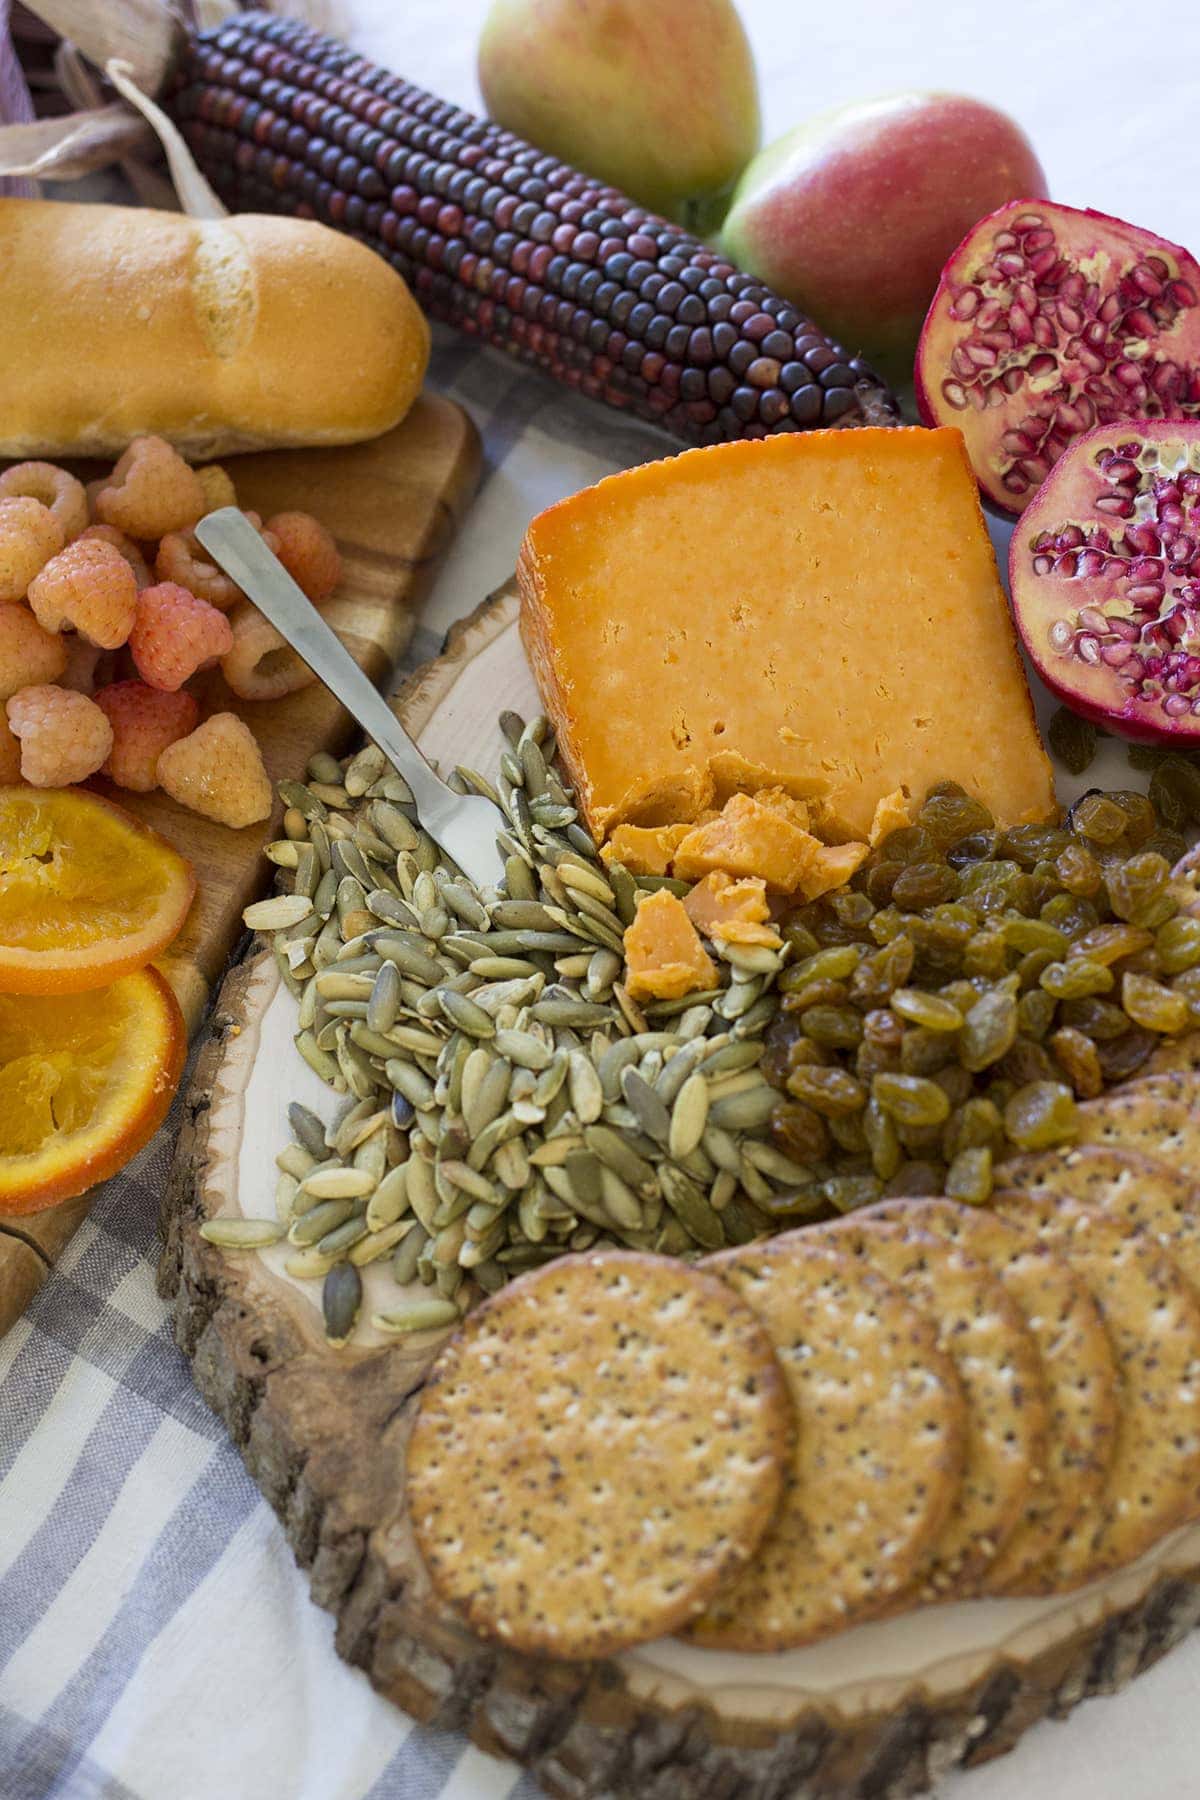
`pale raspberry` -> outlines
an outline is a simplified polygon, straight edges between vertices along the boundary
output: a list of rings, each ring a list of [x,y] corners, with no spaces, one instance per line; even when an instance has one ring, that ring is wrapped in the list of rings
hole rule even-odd
[[[162,437],[146,436],[135,439],[117,463],[107,485],[95,496],[94,510],[99,521],[110,524],[138,539],[157,539],[169,532],[189,528],[204,514],[205,498],[202,484],[183,458]]]
[[[0,786],[17,784],[21,781],[20,762],[20,743],[9,726],[5,708],[0,705]]]
[[[127,641],[136,618],[138,593],[133,570],[117,548],[101,541],[86,540],[74,542],[49,561],[29,587],[28,600],[39,622],[48,631],[58,632],[71,627],[92,643],[104,649],[116,649]]]
[[[194,731],[200,714],[196,700],[187,692],[166,693],[136,681],[123,681],[101,689],[93,697],[113,728],[113,748],[101,771],[118,786],[135,791],[147,792],[158,786],[157,762],[164,749]]]
[[[151,686],[167,691],[176,691],[198,669],[224,656],[232,646],[232,632],[227,619],[216,609],[175,583],[162,583],[144,590],[138,597],[136,620],[128,641],[139,676]]]
[[[274,626],[250,602],[245,602],[229,615],[233,639],[232,647],[221,660],[221,668],[225,681],[233,693],[243,700],[267,700],[279,698],[312,684],[316,679],[314,673],[297,653],[289,647]]]
[[[228,506],[238,506],[236,492],[232,478],[223,466],[214,464],[195,469],[195,473],[203,491],[205,504],[204,509],[206,513]]]
[[[78,536],[88,524],[88,502],[83,484],[66,470],[47,462],[31,461],[14,465],[0,475],[0,497],[30,497],[42,503],[53,513],[68,542]]]
[[[276,514],[267,521],[267,529],[278,541],[276,554],[309,599],[316,603],[323,601],[335,590],[342,578],[341,558],[332,536],[320,522],[307,513],[297,511]]]
[[[0,605],[0,705],[23,687],[57,681],[64,671],[67,661],[67,648],[62,637],[44,631],[26,605]]]
[[[39,501],[28,497],[0,497],[0,603],[23,599],[30,584],[45,564],[63,548],[65,537],[61,526],[50,510]]]
[[[267,819],[272,811],[272,790],[257,742],[246,725],[231,712],[213,715],[188,736],[169,746],[159,757],[157,773],[160,786],[181,805],[219,823],[238,828]]]
[[[94,524],[87,527],[80,535],[80,541],[98,541],[110,544],[119,552],[132,569],[138,591],[153,584],[153,578],[149,567],[137,544],[129,537],[115,527],[101,524]]]
[[[112,749],[113,731],[102,710],[86,696],[51,685],[25,687],[7,702],[8,723],[21,742],[21,776],[28,782],[37,787],[61,787],[83,781],[99,769]]]
[[[155,573],[159,581],[179,584],[223,613],[227,612],[243,597],[241,588],[213,562],[199,542],[194,531],[165,534],[160,543],[155,560]]]

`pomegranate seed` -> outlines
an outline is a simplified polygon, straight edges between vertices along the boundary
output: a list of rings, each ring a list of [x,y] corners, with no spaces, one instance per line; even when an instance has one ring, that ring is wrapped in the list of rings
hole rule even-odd
[[[1131,279],[1144,295],[1155,298],[1162,293],[1162,283],[1147,266],[1143,265],[1132,270]]]
[[[1158,608],[1164,598],[1165,588],[1162,583],[1140,583],[1128,588],[1126,596],[1130,604],[1139,609]]]
[[[1168,555],[1173,561],[1185,564],[1189,563],[1195,552],[1196,547],[1194,541],[1186,536],[1182,536],[1174,541],[1168,548]]]
[[[969,286],[960,289],[950,310],[951,317],[958,321],[966,321],[974,316],[980,304],[981,296],[978,290]]]
[[[989,368],[994,366],[998,360],[996,351],[981,342],[972,342],[966,346],[966,354],[974,365],[981,368]]]
[[[1163,701],[1163,711],[1173,717],[1178,717],[1190,710],[1190,703],[1187,698],[1180,694],[1173,694]]]
[[[1084,535],[1079,527],[1072,525],[1064,528],[1058,535],[1056,542],[1059,549],[1063,550],[1080,547],[1084,542]]]
[[[1008,321],[1013,343],[1022,346],[1033,340],[1032,321],[1030,314],[1017,304],[1009,310]]]
[[[1099,321],[1110,326],[1120,315],[1122,310],[1119,299],[1114,295],[1109,294],[1100,305],[1097,315]]]
[[[1025,258],[1013,252],[1006,252],[995,259],[998,268],[1005,276],[1014,277],[1023,275],[1025,270]]]
[[[1109,622],[1104,614],[1094,606],[1085,606],[1078,611],[1077,622],[1080,627],[1086,630],[1102,636],[1108,632]]]
[[[1025,213],[1017,217],[1013,224],[1015,231],[1022,233],[1044,227],[1044,217],[1035,213]],[[1047,231],[1045,235],[1053,242],[1053,234]]]
[[[1044,228],[1036,228],[1030,230],[1025,237],[1023,247],[1027,255],[1053,245],[1054,239],[1053,233],[1049,230]]]
[[[1053,557],[1043,554],[1034,556],[1032,565],[1034,573],[1038,575],[1044,575],[1050,572],[1053,566]],[[1022,489],[1026,485],[1022,482]]]
[[[1014,470],[1010,470],[1003,478],[1002,484],[1007,491],[1015,495],[1019,495],[1028,491],[1029,484],[1024,477]]]
[[[1033,320],[1033,331],[1034,339],[1042,348],[1056,348],[1059,343],[1059,337],[1050,321],[1044,313],[1039,313]]]
[[[1077,653],[1084,662],[1091,665],[1095,665],[1099,663],[1101,656],[1101,646],[1096,638],[1086,634],[1077,638],[1075,646]]]
[[[1001,439],[1001,449],[1010,455],[1019,456],[1028,455],[1036,449],[1036,442],[1020,430],[1010,430],[1005,432]],[[1034,546],[1034,550],[1048,546],[1049,538],[1044,545],[1040,539]]]
[[[1037,309],[1037,300],[1036,291],[1032,283],[1026,280],[1018,283],[1014,289],[1013,298],[1014,302],[1022,307],[1022,309],[1032,316]]]
[[[942,384],[941,392],[948,404],[958,410],[964,409],[967,405],[967,393],[960,384],[951,381],[947,381]]]
[[[954,372],[964,379],[968,380],[973,378],[975,371],[975,365],[970,355],[968,346],[958,345],[951,356],[951,366]]]
[[[1143,383],[1141,372],[1135,363],[1125,361],[1115,365],[1112,371],[1113,376],[1124,387],[1131,389],[1142,387]]]
[[[1010,230],[997,233],[993,241],[993,248],[998,251],[1008,250],[1017,247],[1018,239]]]
[[[1070,626],[1065,621],[1059,620],[1051,628],[1048,635],[1051,646],[1058,651],[1066,650],[1071,644],[1073,635]]]
[[[1106,367],[1105,360],[1095,349],[1078,340],[1075,357],[1082,367],[1092,374],[1097,375],[1103,373]]]
[[[1031,483],[1039,485],[1049,472],[1050,464],[1040,457],[1021,459],[1017,465]],[[1073,559],[1070,571],[1065,571],[1060,567],[1058,572],[1074,574]]]
[[[1126,643],[1132,643],[1138,641],[1140,634],[1139,627],[1128,620],[1123,618],[1111,618],[1108,623],[1111,633]]]
[[[1124,495],[1112,494],[1103,495],[1096,499],[1094,503],[1095,509],[1108,515],[1124,518],[1131,517],[1133,510],[1133,504],[1131,499]]]
[[[1135,464],[1125,458],[1114,457],[1108,463],[1105,470],[1105,477],[1110,482],[1129,482],[1136,481],[1138,472]]]
[[[1054,569],[1055,574],[1063,578],[1072,578],[1077,574],[1078,560],[1074,553],[1068,552],[1056,558]]]
[[[1047,355],[1035,355],[1027,365],[1026,372],[1032,379],[1055,372],[1056,366],[1054,358]]]
[[[1093,548],[1088,548],[1081,552],[1078,559],[1078,573],[1080,577],[1090,579],[1094,578],[1102,573],[1105,565],[1105,558],[1101,552]]]
[[[1126,330],[1147,338],[1155,335],[1157,328],[1155,322],[1148,311],[1143,308],[1139,307],[1127,313],[1123,322]]]
[[[1127,643],[1120,642],[1106,645],[1101,652],[1101,659],[1108,666],[1116,668],[1127,664],[1133,656],[1133,651]]]
[[[1025,371],[1020,368],[1010,368],[1004,372],[1001,378],[1001,383],[1007,393],[1014,394],[1021,386],[1025,377]]]
[[[976,323],[979,330],[988,330],[998,325],[1005,315],[1005,310],[997,299],[992,298],[985,301],[981,307],[977,316]]]
[[[1197,305],[1197,297],[1190,284],[1174,279],[1167,288],[1167,295],[1180,309]]]
[[[1057,306],[1057,316],[1064,329],[1071,333],[1077,333],[1082,327],[1084,322],[1082,313],[1074,306],[1060,299]]]
[[[1029,258],[1029,271],[1037,281],[1049,286],[1054,286],[1051,273],[1059,262],[1054,247],[1048,247],[1038,251]]]

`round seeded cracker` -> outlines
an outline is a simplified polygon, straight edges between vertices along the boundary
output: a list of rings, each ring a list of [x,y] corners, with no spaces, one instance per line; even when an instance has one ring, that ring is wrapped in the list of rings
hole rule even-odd
[[[1193,1182],[1200,1181],[1200,1080],[1188,1071],[1148,1077],[1145,1081],[1116,1091],[1077,1107],[1078,1144],[1130,1150],[1150,1156]]]
[[[778,1501],[794,1427],[788,1394],[767,1336],[752,1312],[716,1277],[673,1260],[634,1253],[599,1252],[560,1259],[511,1283],[470,1314],[439,1356],[423,1393],[408,1452],[407,1496],[416,1539],[435,1586],[480,1633],[524,1650],[571,1658],[597,1658],[670,1632],[691,1618],[755,1550]]]
[[[1068,1264],[1029,1232],[985,1207],[971,1207],[940,1198],[887,1201],[857,1214],[855,1219],[906,1222],[957,1246],[995,1271],[1037,1345],[1049,1411],[1046,1456],[1041,1482],[1032,1488],[1025,1513],[987,1570],[979,1591],[998,1594],[1024,1592],[1022,1583],[1053,1553],[1086,1505],[1095,1505],[1103,1491],[1114,1449],[1117,1420],[1117,1378],[1112,1350],[1097,1308],[1086,1287]]]
[[[1175,1071],[1200,1073],[1200,1032],[1192,1031],[1178,1037],[1164,1039],[1157,1045],[1139,1071],[1139,1078]]]
[[[996,1172],[997,1184],[1053,1197],[1061,1208],[1094,1207],[1146,1230],[1170,1258],[1200,1300],[1200,1190],[1187,1177],[1158,1160],[1132,1149],[1122,1149],[1106,1144],[1091,1144],[1069,1149],[1030,1152],[1011,1159]]]
[[[781,1506],[752,1562],[720,1592],[687,1635],[702,1645],[750,1651],[778,1651],[822,1638],[884,1610],[922,1568],[956,1494],[961,1467],[964,1403],[953,1369],[937,1348],[935,1332],[893,1285],[832,1243],[804,1230],[713,1256],[706,1261],[757,1313],[773,1342],[795,1404],[798,1430]]]
[[[1074,1268],[1095,1298],[1113,1350],[1118,1378],[1118,1421],[1112,1465],[1099,1504],[1087,1505],[1036,1581],[1027,1578],[1023,1592],[1055,1592],[1077,1587],[1138,1557],[1164,1534],[1196,1514],[1200,1498],[1200,1305],[1177,1269],[1149,1235],[1120,1212],[1107,1212],[1096,1206],[1065,1204],[1062,1194],[1001,1189],[991,1199],[998,1214],[1039,1235]]]
[[[989,1267],[955,1246],[921,1231],[915,1222],[885,1223],[855,1215],[818,1229],[833,1242],[842,1244],[893,1282],[936,1328],[939,1345],[955,1366],[967,1403],[963,1477],[960,1491],[920,1579],[919,1598],[930,1601],[973,1589],[1023,1515],[1045,1462],[1048,1410],[1037,1349],[1016,1308]]]

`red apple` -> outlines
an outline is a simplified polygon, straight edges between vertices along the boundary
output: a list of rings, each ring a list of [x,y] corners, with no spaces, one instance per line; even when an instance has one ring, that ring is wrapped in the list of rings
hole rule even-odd
[[[721,236],[728,255],[815,317],[852,352],[862,352],[893,376],[909,378],[919,331],[945,263],[965,234],[980,218],[1015,197],[1046,197],[1046,178],[1028,139],[1012,119],[975,99],[953,94],[905,93],[849,106],[814,119],[759,153],[740,180]]]
[[[732,0],[493,0],[484,25],[477,59],[480,84],[489,112],[501,125],[553,155],[604,180],[649,209],[701,230],[719,222],[737,178],[759,146],[760,124],[757,84],[749,43]]]

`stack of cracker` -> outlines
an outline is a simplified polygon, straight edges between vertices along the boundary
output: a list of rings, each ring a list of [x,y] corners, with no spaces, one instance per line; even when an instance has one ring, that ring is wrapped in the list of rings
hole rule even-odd
[[[858,1622],[948,1598],[1067,1592],[1127,1564],[1200,1510],[1200,1072],[1183,1067],[1155,1072],[1081,1108],[1078,1144],[1009,1160],[987,1209],[939,1198],[892,1200],[845,1218],[711,1256],[700,1267],[627,1252],[568,1257],[513,1282],[470,1315],[437,1361],[410,1440],[408,1497],[415,1533],[436,1588],[481,1635],[564,1658],[596,1657],[674,1631],[705,1647],[772,1652],[813,1642]]]

